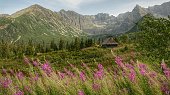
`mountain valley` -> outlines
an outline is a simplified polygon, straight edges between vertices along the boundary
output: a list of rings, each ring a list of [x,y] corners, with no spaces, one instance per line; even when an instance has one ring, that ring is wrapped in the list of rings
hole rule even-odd
[[[132,29],[140,19],[148,13],[153,15],[156,17],[162,17],[166,18],[170,14],[170,10],[168,10],[170,7],[170,2],[166,2],[161,5],[157,5],[147,8],[142,8],[141,6],[137,5],[136,6],[132,11],[133,12],[128,12],[120,14],[116,17],[108,14],[106,13],[100,13],[96,15],[82,15],[73,11],[68,10],[67,12],[63,9],[58,12],[54,12],[41,6],[36,4],[29,7],[25,9],[19,11],[11,15],[3,14],[0,15],[0,34],[1,38],[0,39],[4,39],[12,42],[16,42],[19,40],[26,40],[30,39],[38,41],[40,41],[44,40],[49,41],[53,39],[58,40],[62,38],[68,39],[76,37],[86,37],[90,35],[105,35],[103,34],[111,35],[115,35],[125,33]]]

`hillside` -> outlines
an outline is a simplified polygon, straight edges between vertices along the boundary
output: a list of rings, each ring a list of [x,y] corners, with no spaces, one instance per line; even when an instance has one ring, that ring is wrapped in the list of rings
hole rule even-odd
[[[73,27],[75,27],[84,31],[90,34],[104,34],[108,33],[105,31],[107,30],[106,27],[107,25],[112,23],[115,17],[105,13],[100,13],[96,15],[82,15],[73,11],[67,10],[69,11],[62,10],[57,13],[62,17],[62,21],[66,22],[67,23]]]
[[[136,24],[130,31],[125,34],[124,34],[119,37],[120,43],[122,39],[122,44],[129,43],[127,44],[132,44],[136,49],[136,50],[140,52],[143,57],[140,58],[144,58],[155,61],[155,60],[159,60],[160,61],[164,59],[165,60],[168,62],[170,62],[170,46],[169,48],[170,44],[170,17],[169,19],[165,18],[156,18],[151,14],[147,14],[137,23]]]
[[[85,36],[86,35],[82,30],[72,27],[71,27],[62,21],[61,20],[60,16],[50,10],[49,10],[38,5],[32,5],[32,6],[17,12],[8,17],[3,17],[0,21],[1,25],[0,32],[1,37],[0,39],[9,40],[7,41],[15,42],[19,40],[27,40],[31,39],[35,41],[41,41],[43,40],[47,42],[53,40],[53,39],[58,40],[61,38],[69,39],[75,37],[81,36]]]
[[[170,9],[169,11],[170,7],[170,2],[167,2],[160,5],[157,5],[150,7],[147,9],[149,12],[150,13],[157,17],[168,17],[166,16],[170,15]]]
[[[105,13],[100,13],[96,15],[82,15],[77,13],[73,11],[68,11],[62,10],[59,12],[57,13],[61,15],[63,21],[66,22],[72,26],[80,29],[91,34],[97,35],[102,34],[116,34],[123,33],[130,29],[134,26],[134,23],[141,19],[143,16],[147,14],[146,10],[138,5],[131,11],[133,12],[129,12],[121,14],[116,17],[113,16]]]
[[[122,13],[115,17],[106,13],[101,13],[94,15],[82,15],[73,11],[69,11],[61,10],[61,11],[57,13],[60,14],[62,18],[62,20],[75,27],[83,30],[88,33],[97,35],[102,34],[113,34],[113,35],[127,32],[128,31],[135,26],[135,22],[136,24],[141,18],[147,14],[151,14],[155,16],[156,17],[167,17],[170,13],[169,6],[170,8],[170,2],[166,2],[160,5],[156,5],[148,8],[144,8],[138,5],[136,5],[134,9],[130,12]]]

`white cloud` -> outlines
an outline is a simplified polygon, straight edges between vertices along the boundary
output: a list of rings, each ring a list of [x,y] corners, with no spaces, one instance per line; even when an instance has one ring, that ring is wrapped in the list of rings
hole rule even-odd
[[[76,6],[80,4],[83,0],[58,0],[62,3],[71,4],[72,6]]]
[[[78,8],[80,4],[87,3],[100,2],[105,0],[56,0],[68,6],[69,7],[74,8]]]

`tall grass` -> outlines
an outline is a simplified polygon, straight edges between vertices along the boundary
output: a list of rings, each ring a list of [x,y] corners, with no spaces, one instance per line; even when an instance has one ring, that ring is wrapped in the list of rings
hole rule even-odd
[[[84,62],[81,68],[78,68],[70,63],[70,68],[65,68],[61,71],[56,71],[51,67],[49,62],[45,60],[45,63],[41,63],[38,61],[32,61],[27,58],[24,59],[27,66],[29,66],[29,73],[27,74],[23,72],[19,71],[15,72],[11,70],[2,69],[2,74],[0,74],[0,95],[170,95],[170,67],[169,69],[163,61],[159,68],[154,67],[154,69],[150,66],[137,61],[132,60],[128,63],[123,62],[122,58],[116,56],[115,61],[115,65],[109,67],[105,67],[101,64],[96,64],[96,68],[88,67]]]

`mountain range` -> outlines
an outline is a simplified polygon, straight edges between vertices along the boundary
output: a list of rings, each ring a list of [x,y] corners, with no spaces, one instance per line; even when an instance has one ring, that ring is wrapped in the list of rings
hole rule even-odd
[[[117,17],[110,15],[106,13],[100,13],[96,15],[82,15],[77,13],[73,11],[68,11],[62,10],[57,13],[63,18],[61,19],[67,23],[72,26],[80,29],[88,33],[93,34],[117,34],[124,33],[130,30],[141,18],[147,14],[151,14],[155,16],[156,17],[164,17],[166,18],[169,14],[170,16],[170,2],[167,2],[160,5],[156,5],[148,8],[144,8],[138,5],[136,5],[134,9],[130,12],[123,13],[118,15]]]
[[[17,12],[9,16],[5,16],[1,17],[0,22],[0,38],[3,39],[13,42],[15,42],[19,40],[24,40],[24,41],[28,40],[41,41],[43,40],[44,41],[58,40],[62,37],[65,39],[69,39],[73,37],[85,36],[86,34],[81,30],[77,28],[73,27],[71,27],[67,24],[62,21],[60,16],[54,12],[48,9],[42,7],[38,5],[32,5],[32,6]]]
[[[113,35],[125,33],[132,29],[140,19],[147,14],[151,14],[155,16],[156,17],[161,17],[166,18],[169,14],[170,16],[170,2],[167,2],[160,5],[156,5],[151,7],[145,8],[142,7],[138,5],[136,5],[134,9],[130,12],[128,12],[120,14],[116,17],[112,15],[110,15],[106,13],[99,13],[95,15],[83,15],[69,10],[67,11],[63,9],[58,12],[55,12],[36,4],[29,7],[25,9],[23,9],[11,15],[5,14],[1,14],[0,17],[0,39],[4,39],[13,42],[15,42],[19,40],[25,40],[32,39],[37,41],[41,41],[44,40],[49,41],[53,39],[57,40],[61,38],[68,39],[76,37],[82,37],[90,35],[98,35],[109,34]]]

